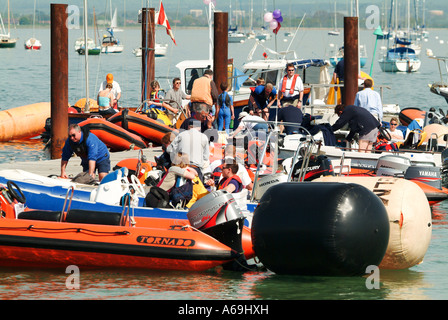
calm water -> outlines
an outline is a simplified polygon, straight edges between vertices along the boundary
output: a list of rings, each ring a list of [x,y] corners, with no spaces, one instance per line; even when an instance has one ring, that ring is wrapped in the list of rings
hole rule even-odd
[[[79,290],[70,290],[66,288],[67,275],[64,270],[39,271],[2,269],[0,273],[0,299],[206,299],[211,300],[234,299],[374,299],[448,299],[448,280],[445,274],[448,263],[447,245],[448,233],[447,223],[448,201],[433,208],[433,234],[430,246],[423,263],[408,270],[398,271],[381,271],[381,285],[379,290],[366,289],[366,279],[361,277],[348,278],[281,276],[268,272],[247,273],[243,274],[217,270],[200,273],[168,272],[154,271],[142,272],[115,270],[90,271],[81,270]],[[42,51],[28,52],[23,49],[23,43],[32,33],[31,29],[18,29],[13,33],[20,38],[17,48],[0,51],[0,73],[3,79],[0,88],[0,110],[50,100],[50,29],[38,29],[35,36],[43,42]],[[382,73],[376,61],[372,72],[376,83],[391,86],[385,93],[384,103],[397,103],[403,108],[412,106],[427,109],[432,106],[446,110],[448,106],[443,99],[429,92],[428,84],[438,79],[437,63],[424,55],[427,47],[437,55],[447,55],[447,45],[439,41],[448,41],[448,32],[444,30],[431,30],[428,42],[423,42],[421,70],[414,74],[398,74]],[[140,30],[136,27],[117,34],[125,46],[125,50],[122,54],[90,57],[89,91],[96,93],[96,89],[107,73],[112,72],[123,89],[122,103],[127,106],[138,105],[141,85],[140,75],[141,61],[133,55],[132,50],[140,44]],[[187,30],[177,29],[175,33],[177,46],[173,45],[163,29],[157,32],[158,42],[168,42],[170,46],[166,57],[156,59],[156,73],[163,87],[168,89],[168,81],[178,74],[176,63],[188,59],[206,59],[208,55],[208,31],[199,29]],[[296,50],[299,57],[308,58],[328,57],[331,43],[340,46],[344,36],[329,37],[326,30],[302,30],[297,36],[291,48]],[[74,40],[82,35],[80,30],[71,30],[69,34],[69,102],[73,103],[85,95],[84,66],[84,57],[77,54],[73,49]],[[33,142],[0,144],[0,162],[10,162],[46,158],[42,143],[38,140]],[[254,42],[248,41],[242,44],[229,44],[229,57],[234,57],[237,68],[244,63]],[[364,71],[369,73],[373,47],[375,42],[371,31],[360,31],[360,43],[366,45],[369,58]],[[273,39],[263,44],[278,51],[287,49],[288,44],[281,33],[277,40]],[[254,56],[262,58],[263,48],[258,48]],[[379,58],[380,42],[375,60]]]

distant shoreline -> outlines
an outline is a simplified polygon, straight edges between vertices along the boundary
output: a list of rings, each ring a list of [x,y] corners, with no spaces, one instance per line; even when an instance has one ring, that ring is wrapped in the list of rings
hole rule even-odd
[[[172,30],[174,31],[177,29],[208,29],[208,27],[206,26],[171,26]],[[328,28],[322,27],[302,27],[299,29],[304,30],[330,30],[333,28],[329,27]],[[138,25],[130,25],[128,26],[119,26],[119,28],[126,29],[139,29],[142,27]],[[15,27],[17,28],[15,29],[31,29],[34,27],[31,25],[19,25]],[[439,28],[429,28],[425,29],[426,31],[437,30],[445,30],[448,28],[446,27],[443,27]],[[35,28],[44,29],[50,28],[50,25],[36,25]],[[281,30],[295,31],[296,29],[288,27],[283,27]],[[359,29],[364,31],[370,29],[363,28]],[[158,27],[155,29],[163,29],[163,27]],[[241,28],[244,33],[245,29]],[[89,25],[88,27],[94,27],[90,25]],[[343,30],[343,28],[341,28],[341,33]]]

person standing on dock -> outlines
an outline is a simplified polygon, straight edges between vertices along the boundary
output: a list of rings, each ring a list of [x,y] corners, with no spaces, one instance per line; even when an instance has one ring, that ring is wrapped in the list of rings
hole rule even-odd
[[[288,105],[292,105],[297,106],[301,109],[304,92],[304,88],[302,78],[297,74],[295,74],[295,68],[293,63],[288,63],[286,66],[286,70],[287,74],[283,78],[280,84],[279,89],[277,100],[278,101],[277,105],[280,106],[280,105],[284,107]]]
[[[344,58],[342,57],[337,63],[333,73],[333,83],[343,85],[340,87],[335,86],[334,89],[337,94],[338,88],[340,88],[341,100],[342,105],[344,102],[344,94],[345,90],[344,81]]]
[[[114,81],[114,79],[113,74],[109,73],[108,73],[106,77],[106,81],[102,82],[98,91],[98,93],[106,89],[107,84],[110,83],[112,84],[112,92],[114,96],[114,98],[111,102],[111,107],[117,110],[118,110],[118,101],[120,100],[121,96],[121,88],[118,82]]]
[[[372,79],[364,79],[364,88],[362,91],[358,91],[355,98],[354,105],[361,107],[367,110],[381,123],[383,118],[383,108],[380,94],[372,89],[373,83]]]
[[[68,131],[68,137],[62,150],[61,165],[61,178],[69,178],[66,172],[66,168],[69,160],[74,153],[81,158],[81,165],[83,168],[83,172],[88,172],[91,177],[95,179],[95,171],[98,170],[99,182],[107,175],[110,170],[110,155],[106,145],[96,136],[85,127],[81,127],[77,124],[70,124]]]
[[[218,97],[216,112],[216,116],[218,119],[218,131],[222,131],[225,130],[229,135],[230,131],[230,126],[231,120],[234,120],[234,110],[233,101],[232,97],[228,94],[228,86],[226,82],[222,82],[220,86],[222,93]]]
[[[112,92],[113,87],[112,83],[108,83],[106,86],[105,90],[103,90],[99,92],[97,97],[97,101],[99,108],[99,114],[102,115],[114,114],[118,111],[111,107],[111,103],[113,102],[114,96]]]
[[[194,81],[191,93],[191,100],[193,108],[196,103],[205,103],[211,112],[212,106],[216,103],[218,96],[218,90],[214,81],[213,80],[213,71],[209,69],[204,71],[203,76],[199,78]]]

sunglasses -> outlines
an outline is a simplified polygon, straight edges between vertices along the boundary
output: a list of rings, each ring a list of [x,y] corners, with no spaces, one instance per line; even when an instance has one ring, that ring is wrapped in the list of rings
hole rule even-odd
[[[395,123],[390,123],[391,126],[397,126],[399,124]]]
[[[286,71],[291,72],[296,71],[293,69],[289,69]]]
[[[76,134],[70,134],[69,137],[71,138],[75,138],[76,136]]]

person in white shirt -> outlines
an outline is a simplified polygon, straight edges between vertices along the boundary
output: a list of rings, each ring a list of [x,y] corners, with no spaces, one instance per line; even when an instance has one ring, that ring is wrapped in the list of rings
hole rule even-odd
[[[190,119],[189,122],[189,130],[185,130],[178,134],[176,137],[167,148],[167,151],[170,155],[172,162],[179,153],[188,155],[189,161],[189,165],[195,169],[198,173],[199,178],[203,181],[203,174],[204,170],[207,170],[210,164],[209,159],[210,152],[209,149],[209,141],[206,135],[200,132],[200,125],[196,126],[194,124],[194,120]]]
[[[387,130],[391,137],[391,140],[396,141],[402,141],[404,140],[404,136],[402,131],[398,129],[397,128],[398,124],[398,120],[396,117],[392,117],[389,124],[390,124],[390,128],[388,129]]]
[[[280,84],[277,97],[277,105],[284,107],[288,105],[292,105],[297,106],[301,109],[304,92],[304,88],[302,78],[297,74],[295,74],[295,68],[293,63],[287,63],[286,70],[287,74],[283,78]]]
[[[238,133],[244,130],[250,131],[254,131],[257,135],[257,131],[263,131],[267,133],[268,129],[268,125],[266,121],[262,118],[258,116],[253,115],[249,115],[247,112],[243,111],[239,115],[238,119],[240,122],[237,128],[229,138],[233,139]]]
[[[113,86],[111,91],[114,97],[113,101],[111,101],[111,105],[114,109],[118,109],[118,101],[120,100],[122,91],[120,86],[114,79],[113,75],[110,72],[106,77],[106,81],[103,81],[100,85],[100,89],[99,87],[98,93],[106,89],[106,87],[108,83],[112,83]]]
[[[381,123],[383,118],[383,108],[380,94],[372,89],[373,83],[372,79],[364,79],[364,88],[362,91],[358,91],[355,98],[354,105],[357,106],[362,107],[367,110]]]

